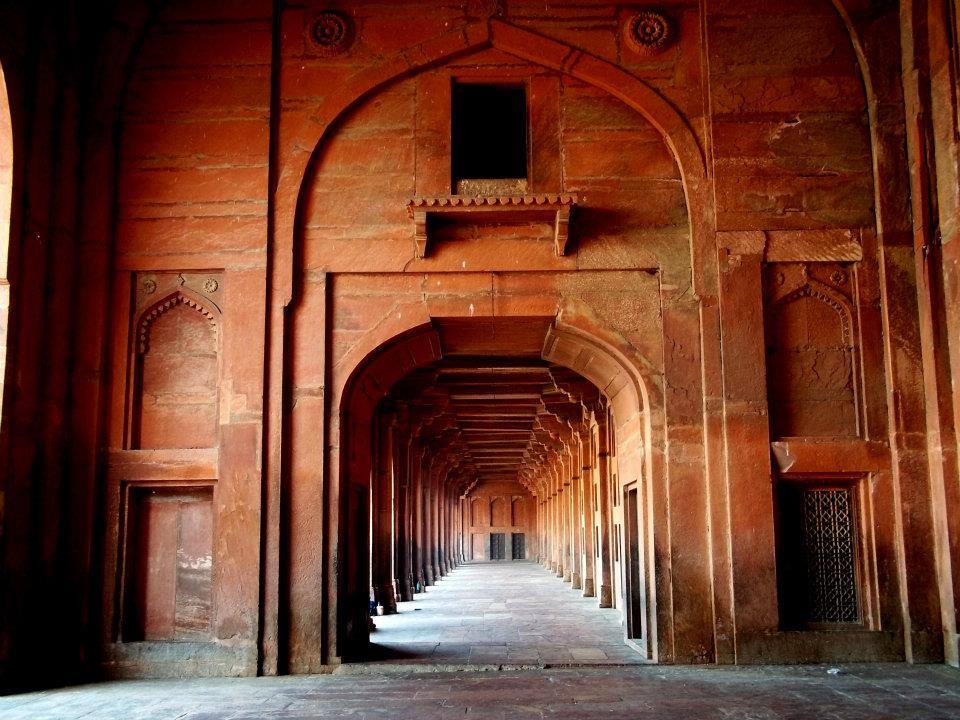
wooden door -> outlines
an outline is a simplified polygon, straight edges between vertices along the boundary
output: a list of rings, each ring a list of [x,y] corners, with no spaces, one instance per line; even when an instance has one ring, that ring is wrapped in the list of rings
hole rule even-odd
[[[505,533],[490,533],[490,560],[501,560],[505,559]]]
[[[484,545],[485,537],[482,533],[475,533],[472,535],[471,556],[471,560],[481,560],[485,559],[485,549]]]
[[[512,533],[512,560],[520,560],[525,559],[525,533]]]

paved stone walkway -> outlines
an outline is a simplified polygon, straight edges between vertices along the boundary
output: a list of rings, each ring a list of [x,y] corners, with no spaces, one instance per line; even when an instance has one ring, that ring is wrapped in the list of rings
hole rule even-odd
[[[289,720],[352,718],[359,720],[543,720],[547,719],[668,720],[944,720],[960,718],[960,672],[943,666],[870,665],[844,667],[839,675],[830,675],[825,667],[761,668],[672,667],[641,666],[536,670],[513,672],[422,673],[396,667],[391,673],[353,676],[344,674],[271,678],[111,682],[0,698],[0,719],[9,720]]]
[[[413,601],[399,604],[399,614],[375,618],[377,630],[371,634],[371,661],[410,664],[447,664],[538,665],[642,663],[642,656],[624,643],[620,612],[612,609],[599,609],[596,598],[583,598],[580,593],[534,562],[469,563],[457,568]]]
[[[403,603],[401,615],[377,618],[378,663],[344,666],[331,675],[260,678],[109,682],[0,697],[0,720],[319,720],[329,718],[354,718],[358,720],[529,720],[602,718],[606,720],[945,720],[960,718],[960,671],[943,666],[869,665],[792,667],[673,667],[636,664],[639,656],[623,644],[618,612],[600,609],[535,564],[505,563],[463,566],[411,603]],[[553,663],[582,666],[517,669],[510,667]],[[435,670],[457,665],[457,672]]]

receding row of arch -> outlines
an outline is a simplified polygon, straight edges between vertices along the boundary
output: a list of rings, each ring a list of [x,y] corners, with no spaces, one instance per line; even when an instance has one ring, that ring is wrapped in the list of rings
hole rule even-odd
[[[387,613],[460,563],[491,557],[485,546],[490,533],[504,530],[525,535],[524,558],[537,560],[603,607],[614,607],[635,618],[629,630],[651,658],[655,653],[650,638],[652,599],[647,595],[650,545],[647,413],[641,404],[641,375],[598,339],[556,322],[549,323],[541,357],[517,357],[505,346],[500,354],[480,357],[446,356],[435,325],[416,328],[374,350],[344,388],[340,433],[341,450],[337,596],[335,652],[346,658],[362,656],[367,640],[367,614],[370,592]],[[620,497],[633,492],[641,499],[628,529]],[[631,475],[631,482],[621,482],[622,471]],[[374,524],[369,529],[362,519],[369,516]]]
[[[496,496],[490,497],[475,495],[470,495],[469,512],[470,524],[475,527],[492,527],[496,528],[516,526],[521,526],[525,524],[525,505],[523,497]]]

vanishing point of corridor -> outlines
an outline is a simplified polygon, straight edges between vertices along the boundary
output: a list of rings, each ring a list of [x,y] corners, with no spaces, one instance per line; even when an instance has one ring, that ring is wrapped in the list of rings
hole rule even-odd
[[[372,633],[370,660],[435,665],[580,665],[642,663],[642,656],[624,642],[619,610],[597,608],[597,598],[587,598],[534,562],[486,562],[461,565],[413,601],[399,603],[399,613],[375,618],[377,630]]]

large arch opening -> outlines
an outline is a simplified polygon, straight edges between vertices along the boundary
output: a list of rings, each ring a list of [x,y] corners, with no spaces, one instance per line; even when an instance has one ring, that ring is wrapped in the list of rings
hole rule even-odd
[[[3,397],[3,385],[7,352],[7,316],[9,311],[10,293],[8,277],[8,258],[11,233],[12,199],[14,168],[14,149],[12,117],[6,80],[2,65],[0,65],[0,402]]]
[[[339,655],[346,660],[394,660],[434,662],[627,662],[654,659],[651,524],[649,518],[649,410],[643,381],[597,339],[558,325],[554,317],[439,317],[379,346],[361,362],[342,394],[339,431],[340,463],[336,640]],[[567,637],[543,637],[569,623],[590,622],[590,639],[578,643]],[[424,591],[433,603],[414,625],[390,617],[399,610],[412,615]],[[444,585],[447,605],[434,601],[439,582],[457,568],[457,589]],[[551,575],[565,582],[552,590],[544,580]],[[540,621],[542,632],[529,632],[530,623]]]

